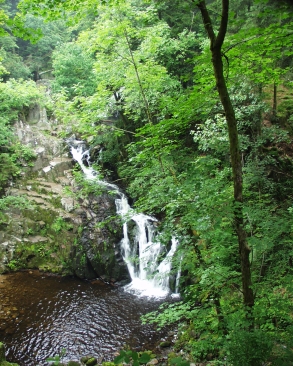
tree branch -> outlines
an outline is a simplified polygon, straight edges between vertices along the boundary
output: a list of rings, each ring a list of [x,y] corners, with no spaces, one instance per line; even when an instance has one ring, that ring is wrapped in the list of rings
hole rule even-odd
[[[219,47],[218,48],[222,47],[225,37],[227,30],[228,21],[229,9],[229,0],[222,0],[222,13],[219,31],[217,36],[216,38],[215,47]]]
[[[200,0],[197,5],[201,12],[204,25],[206,31],[211,42],[211,47],[213,46],[215,41],[216,41],[216,37],[214,32],[211,19],[208,11],[206,7],[206,4],[204,0]]]

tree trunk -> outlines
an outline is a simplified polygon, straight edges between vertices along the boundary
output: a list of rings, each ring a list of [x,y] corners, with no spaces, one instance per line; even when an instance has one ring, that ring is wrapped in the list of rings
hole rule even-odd
[[[273,85],[273,105],[272,109],[273,117],[273,122],[277,121],[276,120],[277,114],[277,85],[275,82]]]
[[[242,181],[242,167],[241,156],[239,146],[237,123],[233,106],[229,94],[223,70],[222,51],[221,51],[226,33],[228,21],[229,0],[222,0],[222,14],[220,27],[217,36],[214,33],[212,22],[206,7],[205,1],[201,0],[197,4],[201,12],[204,25],[210,40],[210,48],[212,55],[212,60],[217,90],[224,110],[228,128],[230,149],[232,171],[233,175],[234,191],[234,218],[235,230],[237,234],[238,240],[240,261],[241,265],[242,283],[243,301],[245,306],[252,308],[254,304],[254,295],[251,286],[252,285],[249,256],[250,250],[247,244],[246,235],[243,223],[243,197],[242,192],[243,188]]]

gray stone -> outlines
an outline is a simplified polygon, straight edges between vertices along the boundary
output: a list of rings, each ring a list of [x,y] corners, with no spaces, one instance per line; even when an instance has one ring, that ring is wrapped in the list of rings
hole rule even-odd
[[[153,359],[146,364],[148,365],[156,365],[160,362],[155,358]]]
[[[68,212],[72,212],[74,210],[75,204],[75,200],[73,198],[69,197],[62,197],[61,199],[61,203],[64,209]]]

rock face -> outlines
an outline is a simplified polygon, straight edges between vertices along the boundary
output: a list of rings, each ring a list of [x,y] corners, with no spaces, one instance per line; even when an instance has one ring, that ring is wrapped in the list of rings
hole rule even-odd
[[[82,206],[81,216],[83,221],[83,230],[81,235],[79,247],[75,247],[74,262],[74,270],[77,276],[84,278],[96,278],[98,273],[101,278],[107,281],[114,282],[117,280],[124,282],[129,282],[129,275],[127,267],[123,260],[120,252],[119,243],[122,235],[120,221],[114,218],[116,214],[114,198],[106,193],[99,196],[90,195],[86,201],[86,209]]]
[[[36,159],[33,165],[25,168],[20,179],[13,183],[6,193],[8,195],[25,196],[32,206],[28,208],[11,208],[5,211],[0,223],[0,273],[11,270],[27,268],[38,268],[45,271],[67,274],[74,274],[82,278],[92,279],[98,277],[102,278],[106,281],[129,281],[128,270],[121,257],[119,245],[122,235],[122,230],[119,221],[115,216],[115,205],[113,197],[104,192],[99,196],[91,195],[85,198],[80,198],[78,194],[79,189],[72,176],[73,161],[70,155],[68,147],[64,141],[57,137],[60,127],[56,120],[48,121],[45,109],[36,105],[31,108],[27,121],[16,121],[15,126],[15,132],[21,143],[33,148],[36,154]]]

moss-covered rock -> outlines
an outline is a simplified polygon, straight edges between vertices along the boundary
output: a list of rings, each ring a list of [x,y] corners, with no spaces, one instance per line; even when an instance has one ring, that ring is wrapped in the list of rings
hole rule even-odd
[[[86,208],[82,217],[83,221],[81,234],[78,242],[74,248],[74,271],[77,276],[83,278],[93,278],[100,277],[107,282],[123,281],[128,282],[130,281],[128,270],[126,265],[123,260],[120,252],[119,243],[122,237],[122,231],[120,221],[116,215],[115,197],[103,192],[100,196],[90,195],[87,199]],[[85,207],[84,202],[81,202],[81,207]]]
[[[82,191],[76,184],[72,174],[73,162],[69,154],[69,150],[63,139],[58,139],[55,134],[48,133],[51,128],[55,131],[54,121],[48,121],[46,117],[38,123],[33,117],[28,126],[23,122],[16,123],[16,134],[23,143],[34,149],[37,157],[34,166],[25,168],[22,178],[7,190],[6,194],[16,197],[24,196],[31,203],[30,207],[12,207],[1,213],[0,226],[0,273],[13,270],[26,269],[39,269],[45,271],[63,274],[74,274],[79,277],[91,279],[99,277],[109,282],[122,281],[126,282],[130,280],[128,270],[121,256],[119,245],[122,235],[121,225],[116,216],[115,196],[102,192],[99,188],[95,189],[94,194]]]

